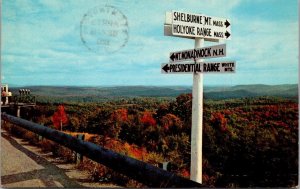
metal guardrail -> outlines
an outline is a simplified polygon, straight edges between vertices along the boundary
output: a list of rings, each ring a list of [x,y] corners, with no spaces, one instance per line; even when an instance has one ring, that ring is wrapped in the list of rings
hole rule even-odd
[[[151,187],[204,187],[198,183],[193,181],[179,176],[174,173],[169,172],[154,166],[146,163],[127,156],[122,155],[112,151],[104,148],[93,143],[81,140],[59,131],[16,117],[3,113],[1,115],[1,119],[4,120],[33,132],[53,141],[58,143],[87,157],[112,169],[129,177],[147,185]]]

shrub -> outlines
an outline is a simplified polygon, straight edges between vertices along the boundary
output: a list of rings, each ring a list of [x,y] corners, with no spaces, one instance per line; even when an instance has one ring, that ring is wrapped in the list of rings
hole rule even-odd
[[[41,147],[44,152],[51,152],[55,151],[55,149],[57,146],[58,145],[54,142],[47,139],[41,139],[43,140],[39,141],[38,145]]]
[[[28,131],[24,131],[23,138],[27,139],[28,140],[30,144],[37,144],[38,142],[38,135],[32,132]]]

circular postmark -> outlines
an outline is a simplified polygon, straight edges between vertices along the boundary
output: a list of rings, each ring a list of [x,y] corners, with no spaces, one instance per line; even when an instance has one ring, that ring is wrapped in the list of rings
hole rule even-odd
[[[128,41],[129,35],[128,22],[127,18],[121,11],[114,7],[109,5],[103,6],[98,6],[91,9],[84,15],[81,21],[80,26],[80,33],[81,39],[83,43],[88,49],[97,53],[103,53],[107,52],[112,53],[117,51],[124,47]]]

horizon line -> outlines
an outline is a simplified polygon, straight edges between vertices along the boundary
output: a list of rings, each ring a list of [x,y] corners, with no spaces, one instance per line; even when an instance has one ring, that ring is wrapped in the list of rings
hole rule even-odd
[[[8,84],[8,85],[10,88],[23,87],[192,87],[192,85],[19,85],[15,84],[1,83],[1,85]],[[237,84],[233,85],[219,84],[202,85],[205,87],[225,87],[244,86],[259,85],[270,86],[289,85],[298,85],[298,83],[293,83],[275,84],[268,84],[258,83],[254,83],[252,84]]]

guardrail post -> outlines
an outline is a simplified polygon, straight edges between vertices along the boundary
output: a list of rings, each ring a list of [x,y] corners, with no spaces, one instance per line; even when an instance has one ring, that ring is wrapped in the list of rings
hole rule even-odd
[[[42,136],[38,134],[37,133],[38,139],[38,141],[42,141],[43,140],[43,136]],[[41,123],[42,126],[45,126],[43,125],[45,124]]]
[[[17,106],[17,117],[21,117],[20,116],[21,107],[19,106]]]
[[[73,162],[76,163],[77,161],[77,152],[73,150],[72,149],[73,158],[74,156]],[[77,135],[76,136],[77,138]]]
[[[159,163],[159,167],[163,169],[163,170],[170,171],[170,162],[161,162],[163,163]]]
[[[163,168],[164,170],[168,170],[168,166],[169,162],[163,162]]]
[[[83,155],[79,153],[78,154],[77,152],[75,157],[76,163],[77,165],[81,163],[83,160]],[[84,139],[85,135],[83,134],[80,134],[76,135],[79,140],[83,140],[84,142]]]

